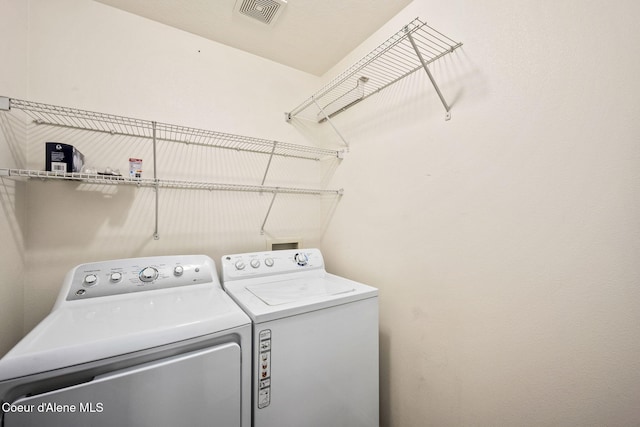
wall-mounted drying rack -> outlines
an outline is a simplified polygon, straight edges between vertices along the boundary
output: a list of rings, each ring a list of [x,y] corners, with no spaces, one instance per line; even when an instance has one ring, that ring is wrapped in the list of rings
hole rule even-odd
[[[273,193],[271,201],[260,229],[262,235],[277,194],[321,195],[326,194],[343,195],[343,189],[335,190],[269,186],[264,185],[274,156],[316,161],[332,158],[343,158],[343,151],[304,146],[277,141],[224,133],[169,124],[34,102],[4,97],[0,97],[0,111],[21,110],[37,124],[149,139],[153,142],[153,163],[154,179],[82,173],[67,173],[17,169],[0,169],[0,176],[30,178],[71,180],[94,184],[125,185],[154,188],[156,196],[155,201],[155,219],[154,238],[159,240],[158,225],[158,192],[159,188],[190,189],[204,189],[212,191],[233,191],[267,193]],[[246,185],[210,182],[196,182],[159,179],[157,175],[156,148],[157,141],[165,141],[269,155],[268,161],[260,185]]]
[[[450,109],[427,65],[452,52],[462,45],[423,22],[416,18],[352,66],[336,77],[306,100],[285,115],[287,122],[294,118],[299,118],[321,122],[326,121],[330,124],[347,147],[348,143],[331,121],[333,116],[415,72],[422,69],[426,72],[446,111],[445,120],[450,119]]]

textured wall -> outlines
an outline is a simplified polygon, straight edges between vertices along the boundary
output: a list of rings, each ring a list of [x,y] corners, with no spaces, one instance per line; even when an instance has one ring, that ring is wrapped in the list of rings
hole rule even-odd
[[[465,45],[431,67],[445,97],[453,104],[451,121],[444,121],[444,110],[424,73],[417,73],[335,117],[335,123],[350,142],[352,150],[334,176],[346,190],[321,245],[331,271],[381,288],[381,404],[383,425],[398,427],[431,426],[636,425],[640,416],[640,267],[640,136],[639,57],[635,54],[640,31],[634,17],[640,12],[637,2],[559,1],[415,1],[342,64],[347,66],[417,16]]]

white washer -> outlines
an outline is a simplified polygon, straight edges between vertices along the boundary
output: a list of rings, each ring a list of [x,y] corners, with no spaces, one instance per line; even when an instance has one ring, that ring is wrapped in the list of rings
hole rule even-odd
[[[2,406],[0,425],[5,427],[24,426],[189,426],[250,427],[251,319],[222,291],[213,260],[203,255],[123,259],[79,265],[68,273],[52,312],[0,361],[0,399]]]
[[[378,293],[376,289],[326,272],[321,252],[316,249],[307,249],[227,255],[222,257],[223,287],[253,320],[253,427],[377,427],[379,422],[378,347]]]

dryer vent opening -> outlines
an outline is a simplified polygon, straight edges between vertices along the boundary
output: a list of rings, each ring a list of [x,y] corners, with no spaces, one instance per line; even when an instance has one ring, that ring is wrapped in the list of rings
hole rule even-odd
[[[271,248],[272,251],[282,250],[297,249],[299,248],[299,243],[297,242],[287,242],[285,243],[272,243]]]
[[[259,21],[268,25],[273,25],[288,2],[285,0],[236,0],[234,11],[239,14]]]

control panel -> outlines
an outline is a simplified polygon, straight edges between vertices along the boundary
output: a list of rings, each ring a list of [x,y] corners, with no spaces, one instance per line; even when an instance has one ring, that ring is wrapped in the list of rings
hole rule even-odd
[[[258,277],[319,269],[324,269],[324,262],[321,252],[317,249],[296,249],[290,250],[260,252],[230,255],[224,255],[221,260],[223,277],[223,281],[236,280],[253,277]]]
[[[66,297],[67,301],[82,299],[169,288],[212,282],[218,284],[218,280],[213,261],[209,257],[202,255],[185,256],[167,256],[136,258],[99,262],[79,265],[67,275],[67,288]]]
[[[257,381],[258,397],[258,401],[257,405],[260,410],[270,405],[271,397],[271,330],[267,329],[259,332],[259,347]]]

